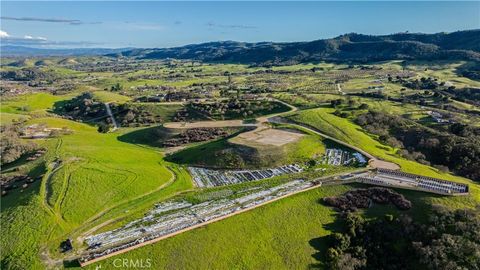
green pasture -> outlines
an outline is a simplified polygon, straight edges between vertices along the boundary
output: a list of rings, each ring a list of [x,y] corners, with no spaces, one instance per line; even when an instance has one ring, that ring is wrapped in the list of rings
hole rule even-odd
[[[32,93],[34,94],[22,95],[8,98],[2,101],[1,108],[1,112],[15,114],[30,114],[43,113],[52,108],[53,104],[56,102],[67,99],[73,97],[73,95],[61,95],[56,96],[49,93]]]
[[[105,103],[112,102],[119,103],[123,103],[127,102],[131,100],[131,98],[114,92],[108,91],[96,91],[92,93],[95,99]]]
[[[0,112],[0,125],[4,125],[9,124],[16,121],[29,118],[30,117],[26,115],[22,115],[14,113]]]
[[[40,252],[49,252],[51,256],[59,257],[58,246],[61,240],[76,232],[80,233],[79,228],[88,228],[94,224],[110,219],[117,219],[125,214],[126,209],[132,208],[132,214],[139,209],[145,209],[152,206],[156,201],[192,187],[190,178],[181,168],[174,164],[164,162],[161,153],[151,149],[119,141],[117,133],[100,134],[95,127],[58,118],[35,118],[28,123],[45,123],[51,127],[66,127],[73,130],[73,134],[54,139],[43,141],[44,145],[50,149],[46,157],[47,170],[41,184],[32,185],[25,191],[31,195],[18,198],[13,193],[1,198],[3,206],[6,199],[12,207],[2,208],[2,255],[2,267],[38,269],[42,269]],[[54,169],[53,162],[61,160],[60,166]],[[17,205],[10,201],[18,199]]]

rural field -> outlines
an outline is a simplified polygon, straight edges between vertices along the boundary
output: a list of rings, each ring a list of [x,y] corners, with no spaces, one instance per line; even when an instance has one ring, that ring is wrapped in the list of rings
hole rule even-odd
[[[383,101],[355,95],[344,95],[330,91],[323,93],[306,90],[301,95],[278,89],[271,94],[256,94],[248,105],[244,100],[247,90],[230,94],[238,99],[233,101],[212,89],[210,100],[222,100],[207,107],[190,106],[184,99],[150,101],[139,96],[132,87],[117,91],[95,90],[104,87],[93,80],[88,101],[78,99],[85,91],[81,89],[58,94],[35,92],[8,96],[2,100],[2,125],[43,125],[65,131],[42,139],[19,139],[33,142],[39,147],[47,149],[46,154],[35,161],[20,160],[4,165],[2,175],[24,174],[40,179],[24,188],[11,189],[2,199],[2,246],[5,250],[2,265],[8,268],[24,267],[39,268],[77,265],[73,259],[85,248],[84,238],[93,233],[107,232],[143,216],[145,212],[159,202],[170,199],[190,198],[205,191],[195,186],[187,170],[188,165],[219,169],[244,169],[267,168],[291,163],[308,164],[315,160],[319,163],[301,174],[311,178],[355,169],[336,167],[320,162],[327,148],[340,146],[312,131],[317,131],[361,149],[378,158],[399,165],[402,171],[462,183],[469,184],[469,195],[456,197],[433,196],[418,192],[397,190],[415,203],[408,213],[421,219],[422,213],[434,205],[443,205],[451,209],[474,208],[480,202],[480,186],[473,181],[399,155],[398,146],[392,146],[356,123],[356,117],[370,110],[400,115],[429,128],[435,128],[434,122],[428,120],[428,108],[413,104],[402,104],[394,100]],[[125,254],[121,258],[154,258],[153,267],[183,269],[200,268],[291,269],[324,267],[325,251],[328,247],[327,235],[339,228],[336,212],[321,203],[321,198],[339,195],[358,186],[354,185],[333,185],[318,188],[182,234]],[[206,65],[204,73],[209,77],[228,69],[249,71],[247,67],[235,65]],[[361,213],[368,217],[380,216],[386,213],[401,214],[390,206],[376,206]],[[112,122],[101,104],[110,103],[120,128],[112,130]],[[455,111],[451,116],[468,126],[475,117],[466,117],[468,112]],[[72,239],[74,253],[60,253],[59,246],[64,239]],[[281,183],[293,178],[289,176],[267,181],[251,182],[248,186],[261,186],[265,183]],[[277,99],[284,108],[279,111],[273,107],[259,108]],[[268,117],[260,117],[255,113],[242,115],[242,105]],[[289,71],[302,73],[306,65],[289,66]],[[282,118],[283,124],[269,123],[268,115]],[[242,88],[243,74],[233,78],[237,87]],[[111,266],[116,257],[99,262],[103,267]],[[54,63],[50,65],[59,77],[65,76]],[[379,64],[385,68],[395,69],[396,62]],[[329,65],[329,73],[342,66]],[[295,83],[285,79],[284,83],[296,88]],[[106,133],[98,127],[104,125],[110,128]],[[214,128],[216,136],[204,131]],[[344,100],[333,108],[332,101]],[[81,79],[84,73],[71,71]],[[171,87],[181,84],[161,82]],[[185,85],[186,93],[196,93]],[[227,186],[215,190],[233,190]],[[364,85],[351,86],[362,90]],[[183,68],[181,61],[175,70]],[[327,65],[323,63],[308,68]],[[288,212],[288,220],[282,217]],[[255,102],[263,97],[265,101]],[[474,85],[479,83],[466,80]]]
[[[2,4],[2,21],[1,40],[2,54],[0,66],[1,209],[0,222],[1,269],[365,269],[480,269],[480,168],[480,30],[445,31],[436,28],[422,33],[402,32],[380,35],[338,33],[337,37],[318,39],[284,25],[285,38],[272,26],[253,18],[252,24],[234,23],[233,9],[241,16],[247,6],[253,17],[266,8],[256,3],[236,3],[227,11],[223,2],[216,7],[206,3],[184,4],[218,19],[205,23],[173,18],[180,13],[178,3],[138,3],[138,7],[127,1],[116,7],[112,3],[75,3],[75,9],[61,3],[27,4],[32,15],[15,15],[22,4]],[[285,16],[299,8],[306,16],[298,19],[299,25],[311,30],[322,10],[319,3],[274,11]],[[39,33],[17,36],[25,23],[38,23],[40,28],[64,34],[65,41],[53,41]],[[35,15],[60,8],[93,16],[84,20]],[[100,47],[92,48],[97,42],[66,40],[82,31],[96,33]],[[104,21],[93,17],[100,9],[106,13]],[[270,40],[314,40],[298,42],[263,42]],[[79,30],[66,33],[55,24]],[[211,9],[232,18],[218,18]],[[255,33],[263,38],[249,37],[244,33]],[[351,10],[351,2],[338,10]],[[4,13],[4,6],[11,8],[12,14]],[[244,39],[254,42],[220,41]],[[160,11],[152,21],[151,12]],[[117,36],[121,28],[125,34]]]

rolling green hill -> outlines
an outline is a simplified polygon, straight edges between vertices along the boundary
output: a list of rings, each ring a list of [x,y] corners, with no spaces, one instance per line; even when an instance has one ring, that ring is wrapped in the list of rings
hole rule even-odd
[[[325,152],[325,146],[322,138],[313,134],[307,134],[297,141],[280,146],[251,142],[247,143],[244,141],[235,140],[234,135],[227,138],[191,147],[180,151],[166,157],[168,161],[195,166],[202,166],[214,168],[226,168],[230,169],[253,168],[266,168],[298,162],[305,162]]]
[[[433,177],[455,181],[469,184],[471,193],[470,197],[470,205],[480,202],[480,186],[472,181],[468,179],[442,172],[437,169],[409,160],[402,158],[396,153],[396,149],[381,143],[372,136],[367,133],[359,126],[347,119],[336,116],[333,113],[336,109],[328,108],[319,108],[317,109],[312,109],[299,112],[289,117],[292,121],[308,125],[329,135],[335,138],[342,140],[360,148],[377,157],[400,165],[402,171]],[[458,207],[464,204],[459,203]]]
[[[2,252],[2,269],[44,269],[44,265],[48,263],[44,256],[40,257],[39,253],[47,251],[59,257],[58,246],[64,238],[78,230],[112,218],[116,219],[128,213],[130,215],[136,211],[150,207],[158,200],[182,190],[190,189],[192,185],[188,174],[182,173],[183,169],[163,161],[161,154],[154,150],[122,142],[116,138],[121,134],[115,133],[102,134],[97,132],[96,128],[88,125],[58,118],[36,118],[29,120],[29,123],[45,123],[51,127],[68,127],[74,133],[59,138],[43,141],[42,145],[50,149],[45,159],[47,168],[41,182],[37,182],[26,190],[29,196],[20,196],[23,192],[16,190],[2,198],[2,225],[1,232],[3,236],[1,240]],[[132,212],[124,212],[131,207]]]

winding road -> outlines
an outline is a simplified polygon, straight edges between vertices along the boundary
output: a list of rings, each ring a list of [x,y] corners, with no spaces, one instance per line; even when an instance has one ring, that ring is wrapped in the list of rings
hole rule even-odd
[[[105,105],[106,110],[108,115],[111,119],[112,121],[113,126],[114,124],[114,129],[113,127],[112,131],[118,129],[118,126],[116,121],[112,113],[109,103],[104,103]]]
[[[255,132],[260,128],[264,128],[266,123],[287,124],[305,129],[320,136],[333,141],[339,144],[354,150],[369,158],[369,166],[373,168],[380,168],[396,170],[401,168],[397,164],[382,160],[374,156],[360,148],[343,141],[330,136],[306,125],[303,125],[289,121],[281,117],[299,110],[298,108],[292,105],[277,99],[269,99],[272,101],[278,102],[290,108],[290,110],[286,112],[277,113],[260,117],[256,119],[257,123],[246,123],[242,120],[203,121],[193,122],[175,122],[165,123],[163,127],[177,129],[205,128],[214,127],[218,128],[223,127],[257,127],[253,130],[247,132]],[[337,84],[339,91],[341,91],[341,87]]]
[[[341,85],[342,84],[337,83],[336,86],[338,92],[342,95],[346,95],[346,93],[342,90]]]

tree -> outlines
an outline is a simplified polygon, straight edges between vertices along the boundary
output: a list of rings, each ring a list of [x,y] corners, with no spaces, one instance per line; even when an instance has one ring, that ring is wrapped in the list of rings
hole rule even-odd
[[[104,123],[100,123],[98,127],[98,132],[103,133],[108,133],[110,130],[110,125]]]
[[[111,91],[117,92],[123,90],[123,86],[119,83],[117,83],[112,86],[111,87]]]
[[[409,270],[420,269],[479,269],[480,263],[480,206],[474,209],[464,209],[452,210],[441,207],[433,207],[432,211],[427,220],[416,221],[407,215],[402,215],[397,218],[387,214],[383,217],[359,221],[354,215],[348,214],[345,218],[346,228],[345,232],[336,232],[331,235],[333,240],[326,252],[326,269],[403,269]],[[355,230],[355,234],[350,233]]]
[[[335,108],[343,103],[343,99],[337,99],[335,100],[331,100],[330,102],[332,107]]]
[[[356,103],[356,101],[350,98],[348,100],[348,106],[350,107],[354,107]]]
[[[31,107],[28,105],[24,105],[20,107],[20,110],[26,112],[31,111]]]
[[[0,148],[1,164],[10,163],[18,159],[23,155],[33,151],[38,147],[35,143],[31,142],[25,142],[21,140],[19,136],[21,128],[20,123],[15,124],[2,126],[0,129],[0,138],[1,142]]]
[[[347,235],[339,233],[335,233],[331,235],[333,244],[338,250],[342,252],[346,250],[349,247],[350,243],[350,237]]]
[[[359,107],[360,110],[365,110],[369,108],[369,105],[365,103],[362,103]]]

